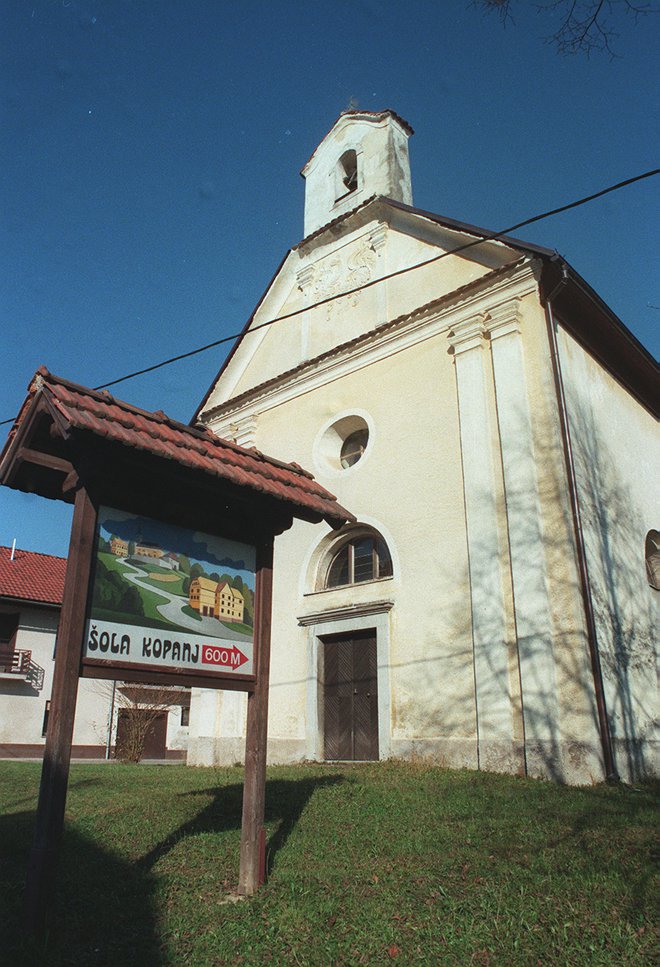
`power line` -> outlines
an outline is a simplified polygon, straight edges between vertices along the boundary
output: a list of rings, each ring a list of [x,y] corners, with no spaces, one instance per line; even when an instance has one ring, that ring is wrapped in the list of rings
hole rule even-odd
[[[530,224],[580,206],[644,179],[660,174],[660,169],[653,169],[615,184],[565,205],[531,217],[497,232],[490,233],[423,261],[369,281],[354,288],[324,298],[317,302],[266,321],[241,332],[226,336],[190,351],[169,358],[152,365],[107,382],[93,388],[100,390],[157,370],[166,366],[207,351],[220,345],[279,322],[292,318],[337,300],[364,290],[387,280],[398,277],[410,272],[489,241],[496,240]],[[15,418],[0,421],[0,426],[15,422]]]

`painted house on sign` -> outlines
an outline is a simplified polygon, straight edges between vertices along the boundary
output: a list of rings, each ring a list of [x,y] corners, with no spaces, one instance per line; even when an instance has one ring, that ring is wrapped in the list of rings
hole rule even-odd
[[[203,616],[209,616],[213,617],[215,615],[217,582],[209,578],[199,576],[190,581],[189,599],[190,607]]]
[[[225,582],[217,585],[215,592],[215,617],[222,621],[239,622],[243,622],[244,610],[244,597],[238,590]]]
[[[177,556],[167,551],[160,560],[159,563],[160,567],[164,567],[176,571],[180,571],[180,562]]]
[[[66,559],[15,548],[0,547],[0,756],[13,758],[40,757],[43,753],[51,706],[51,695],[58,624],[66,570]],[[127,719],[135,705],[149,703],[152,697],[147,689],[142,692],[125,687],[121,682],[115,691],[110,684],[85,680],[80,683],[74,727],[72,755],[79,758],[103,758],[114,753],[117,739],[121,740]],[[144,757],[154,759],[184,759],[186,754],[190,700],[189,690],[182,690],[152,715]]]
[[[656,632],[658,592],[647,580],[645,552],[659,528],[658,366],[652,358],[580,275],[552,250],[413,207],[408,141],[413,129],[393,111],[353,111],[341,115],[302,170],[305,181],[304,238],[289,251],[196,413],[197,426],[305,466],[359,518],[336,532],[297,521],[276,543],[269,749],[271,761],[422,757],[451,766],[493,769],[584,784],[616,772],[628,780],[657,770]],[[245,714],[242,696],[193,694],[189,761],[200,764],[233,763],[242,749]]]
[[[149,562],[153,560],[158,563],[165,555],[165,551],[157,545],[143,542],[135,544],[135,551],[131,556],[138,560]]]

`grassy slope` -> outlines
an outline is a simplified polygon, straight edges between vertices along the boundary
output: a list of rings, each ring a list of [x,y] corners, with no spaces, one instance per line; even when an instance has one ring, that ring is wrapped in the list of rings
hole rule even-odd
[[[271,873],[268,885],[249,901],[225,905],[221,899],[237,882],[242,770],[190,770],[183,767],[79,765],[72,768],[59,890],[47,944],[40,949],[16,942],[20,891],[30,843],[39,767],[33,764],[1,762],[0,767],[0,900],[2,907],[0,949],[12,965],[127,965],[316,964],[371,964],[592,965],[651,965],[654,813],[651,791],[598,787],[577,790],[516,778],[389,764],[354,767],[315,766],[268,770],[267,827]]]

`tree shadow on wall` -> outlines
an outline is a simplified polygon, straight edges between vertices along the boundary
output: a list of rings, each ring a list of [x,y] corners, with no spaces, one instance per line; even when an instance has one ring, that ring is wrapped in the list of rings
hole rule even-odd
[[[644,741],[652,737],[654,709],[643,704],[641,686],[646,683],[647,702],[651,702],[657,675],[654,628],[657,617],[657,593],[648,586],[644,559],[646,531],[650,525],[641,508],[636,506],[625,478],[618,469],[621,457],[611,453],[598,426],[598,420],[591,406],[581,401],[572,404],[571,425],[577,478],[580,495],[594,608],[598,629],[601,660],[607,695],[610,726],[620,769],[634,778],[641,778],[653,770],[645,755]]]
[[[514,455],[507,467],[508,534],[500,535],[499,548],[471,556],[469,568],[458,574],[438,551],[436,569],[443,587],[465,587],[466,593],[442,623],[450,630],[445,639],[428,644],[429,657],[423,661],[427,677],[447,680],[445,669],[472,663],[477,684],[477,702],[466,678],[464,691],[452,693],[453,710],[441,686],[415,709],[417,735],[450,737],[464,729],[466,705],[475,704],[476,729],[481,740],[517,688],[515,667],[522,678],[526,762],[520,764],[530,772],[562,782],[573,772],[592,774],[593,782],[605,778],[596,764],[601,755],[597,710],[578,570],[575,562],[573,523],[567,495],[563,451],[559,437],[538,428],[533,440],[539,504],[525,488],[527,454]],[[574,403],[572,433],[598,639],[611,731],[618,767],[625,779],[638,780],[653,771],[643,742],[651,736],[653,715],[644,696],[651,696],[656,663],[653,639],[653,593],[646,585],[641,512],[634,504],[624,478],[590,408]],[[473,617],[468,588],[491,587],[493,575],[514,544],[517,552],[517,580],[520,586],[540,561],[547,574],[528,595],[513,587],[518,627],[510,627],[508,644],[493,639],[476,656],[472,646]],[[481,627],[489,628],[501,623],[501,601],[484,597],[479,601]],[[540,530],[537,506],[553,508],[554,520]],[[487,505],[492,499],[490,492],[480,495]],[[511,662],[501,660],[506,646]],[[521,753],[513,748],[512,761]]]

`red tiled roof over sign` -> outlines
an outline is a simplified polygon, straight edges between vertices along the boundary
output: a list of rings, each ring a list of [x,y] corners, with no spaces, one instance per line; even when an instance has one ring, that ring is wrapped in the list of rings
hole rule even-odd
[[[8,598],[44,604],[60,605],[62,601],[67,559],[40,553],[27,551],[16,548],[13,553],[11,548],[0,546],[0,598]]]
[[[175,462],[195,472],[212,476],[282,502],[297,516],[307,519],[324,519],[336,527],[354,519],[327,490],[315,482],[312,475],[294,463],[281,462],[252,448],[244,448],[216,436],[208,430],[193,428],[171,419],[161,411],[149,412],[115,398],[106,391],[96,391],[64,380],[51,374],[43,367],[38,370],[29,387],[29,394],[15,423],[0,459],[0,482],[6,482],[7,468],[19,443],[23,424],[28,424],[34,405],[46,406],[57,430],[65,437],[77,432],[103,438],[107,441]]]

